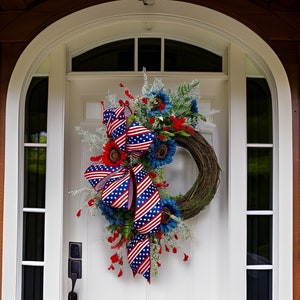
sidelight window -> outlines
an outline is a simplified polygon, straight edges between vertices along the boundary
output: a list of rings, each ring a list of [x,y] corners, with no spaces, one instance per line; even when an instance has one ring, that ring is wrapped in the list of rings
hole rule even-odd
[[[272,300],[273,270],[273,184],[273,150],[272,119],[272,104],[270,91],[267,82],[264,78],[247,78],[247,143],[247,201],[247,300]]]
[[[46,176],[47,122],[48,83],[48,77],[33,77],[27,93],[25,110],[24,163],[24,191],[23,214],[23,236],[22,259],[22,300],[38,300],[43,299],[43,278],[44,256],[45,198]]]

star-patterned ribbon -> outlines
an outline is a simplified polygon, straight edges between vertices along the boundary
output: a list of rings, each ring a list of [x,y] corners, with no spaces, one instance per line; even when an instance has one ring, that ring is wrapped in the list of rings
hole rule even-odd
[[[128,245],[128,260],[134,275],[138,273],[141,274],[150,282],[150,246],[148,238],[149,233],[157,232],[161,223],[162,210],[160,197],[158,191],[141,163],[129,168],[123,164],[114,167],[103,164],[92,164],[85,172],[85,176],[96,191],[102,190],[102,201],[106,204],[115,208],[130,209],[133,201],[135,202],[134,223],[134,227],[138,233]],[[139,157],[148,150],[155,137],[151,131],[134,121],[127,129],[128,108],[124,106],[119,106],[121,107],[104,110],[103,115],[103,122],[107,127],[107,136],[128,156]]]

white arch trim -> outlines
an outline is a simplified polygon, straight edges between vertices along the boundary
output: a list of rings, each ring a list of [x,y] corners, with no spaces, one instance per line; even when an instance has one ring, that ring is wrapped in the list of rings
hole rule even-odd
[[[268,69],[274,80],[276,87],[278,102],[278,146],[280,155],[279,160],[279,199],[285,199],[279,202],[279,233],[280,239],[278,243],[280,257],[285,259],[279,263],[280,269],[278,274],[284,274],[284,279],[279,278],[279,292],[278,299],[292,299],[292,159],[292,117],[290,89],[287,76],[281,62],[271,48],[255,33],[239,22],[225,15],[204,7],[181,2],[165,0],[156,0],[154,6],[143,6],[142,1],[132,0],[122,0],[102,4],[79,11],[65,17],[52,24],[38,35],[28,46],[19,58],[11,77],[8,89],[6,115],[5,166],[5,176],[3,250],[3,266],[2,299],[18,299],[18,293],[19,279],[16,275],[20,258],[18,245],[19,235],[19,227],[18,216],[20,212],[18,188],[23,183],[19,181],[21,167],[20,162],[20,152],[18,145],[22,145],[23,138],[19,131],[23,124],[23,109],[25,94],[31,78],[38,66],[54,47],[64,45],[69,43],[70,51],[76,52],[76,43],[71,42],[83,38],[82,43],[86,42],[82,33],[101,28],[126,20],[138,20],[154,18],[159,21],[179,22],[202,29],[223,37],[225,41],[234,42],[253,58]],[[58,289],[57,296],[52,299],[61,299],[61,284],[54,284]],[[234,287],[234,281],[228,284]],[[57,217],[62,220],[62,215]]]

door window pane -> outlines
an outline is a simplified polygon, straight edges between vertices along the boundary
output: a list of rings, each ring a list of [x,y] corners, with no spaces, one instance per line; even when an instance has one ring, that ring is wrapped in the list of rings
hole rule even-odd
[[[29,147],[25,148],[24,169],[24,207],[45,208],[45,187],[46,165],[46,147]]]
[[[126,39],[102,45],[77,56],[72,59],[72,71],[134,71],[134,39]]]
[[[165,39],[165,52],[164,56],[165,64],[165,71],[176,71],[199,72],[222,72],[222,57],[207,50],[193,45],[173,40]]]
[[[247,300],[272,300],[272,271],[270,270],[247,270]]]
[[[42,300],[43,298],[43,267],[31,266],[23,266],[23,274],[22,279],[23,277],[22,286],[22,300]]]
[[[263,78],[248,78],[247,81],[247,139],[248,143],[272,143],[272,109],[271,96],[267,81]]]
[[[23,260],[28,261],[44,261],[44,213],[24,213],[23,228],[24,228],[23,239]]]
[[[138,70],[141,71],[143,70],[143,67],[145,67],[147,71],[160,71],[161,69],[161,39],[159,38],[142,38],[138,39]]]
[[[40,143],[40,132],[46,132],[47,122],[48,85],[48,77],[34,77],[32,80],[27,93],[25,111],[25,142],[32,143]]]
[[[264,215],[248,215],[247,218],[247,265],[265,265],[272,264],[272,216]]]
[[[272,168],[273,157],[272,152],[272,148],[258,148],[248,148],[248,173],[247,180],[248,188],[247,193],[248,201],[247,205],[249,210],[271,210],[272,208]]]

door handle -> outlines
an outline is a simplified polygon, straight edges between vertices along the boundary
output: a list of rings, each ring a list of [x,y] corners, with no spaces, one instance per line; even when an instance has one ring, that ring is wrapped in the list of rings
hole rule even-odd
[[[72,281],[72,288],[68,295],[68,300],[77,300],[77,293],[73,291],[77,280],[82,278],[82,243],[80,242],[69,242],[69,250],[68,271],[68,276]]]
[[[72,289],[69,293],[68,296],[68,300],[77,300],[77,293],[74,292],[74,289],[77,278],[77,274],[76,273],[72,273],[71,275],[72,285]]]

